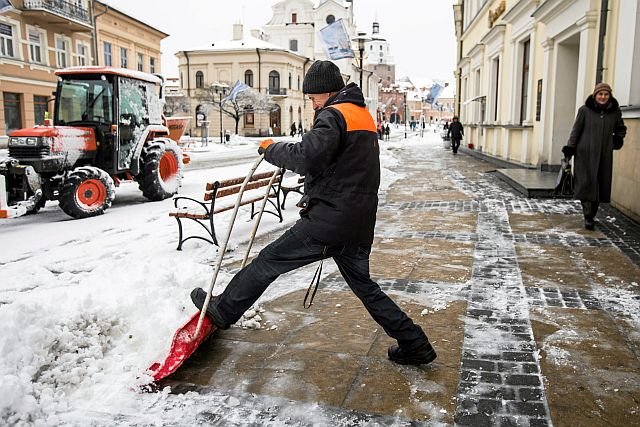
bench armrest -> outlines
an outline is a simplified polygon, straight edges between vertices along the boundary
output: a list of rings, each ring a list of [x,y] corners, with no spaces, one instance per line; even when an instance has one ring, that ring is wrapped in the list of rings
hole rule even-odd
[[[189,197],[183,196],[177,196],[179,197],[174,197],[174,207],[177,209],[187,209],[190,207],[186,206],[178,206],[178,201],[181,200],[185,200],[191,203],[191,204],[195,204],[198,205],[203,208],[206,213],[209,213],[209,209],[207,205],[207,204]]]

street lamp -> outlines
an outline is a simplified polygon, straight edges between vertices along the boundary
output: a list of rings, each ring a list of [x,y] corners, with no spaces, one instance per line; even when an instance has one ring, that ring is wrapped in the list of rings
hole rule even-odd
[[[358,36],[352,39],[357,45],[360,57],[360,68],[359,81],[359,85],[362,91],[363,77],[363,59],[365,48],[365,42],[372,40],[366,37],[366,32],[358,32]]]
[[[220,122],[220,141],[221,145],[224,141],[224,138],[222,126],[222,100],[229,86],[225,84],[218,82],[214,82],[211,86],[216,94],[219,94],[219,100]]]
[[[407,138],[407,94],[408,90],[405,89],[404,92],[404,123],[405,131],[404,136],[406,140]]]

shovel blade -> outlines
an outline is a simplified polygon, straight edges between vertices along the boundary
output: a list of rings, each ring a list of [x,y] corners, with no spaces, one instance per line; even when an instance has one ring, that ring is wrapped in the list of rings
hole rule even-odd
[[[169,353],[164,362],[155,362],[148,368],[148,372],[153,376],[154,381],[158,381],[168,376],[176,371],[186,359],[188,359],[199,346],[215,329],[215,327],[209,318],[205,316],[200,330],[198,336],[194,339],[195,332],[199,318],[201,312],[196,312],[187,323],[177,330],[174,336]]]

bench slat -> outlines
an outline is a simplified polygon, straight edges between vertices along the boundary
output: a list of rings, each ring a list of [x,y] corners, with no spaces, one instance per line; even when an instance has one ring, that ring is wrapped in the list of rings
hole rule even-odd
[[[219,188],[222,188],[236,185],[244,183],[245,178],[235,178],[221,181],[217,181]],[[250,178],[249,182],[260,180],[267,178],[271,178],[274,173],[278,173],[278,171],[273,172],[267,172],[255,174]],[[206,191],[212,191],[215,187],[215,183],[206,183]]]
[[[257,197],[255,197],[250,199],[244,200],[239,204],[242,206],[257,202],[262,200],[264,198],[261,196]],[[213,213],[215,214],[229,210],[234,208],[233,204],[228,206],[225,206],[216,208]]]
[[[241,189],[241,185],[234,185],[236,186],[227,187],[225,188],[221,187],[216,191],[218,192],[210,191],[205,192],[204,201],[210,201],[214,197],[214,193],[216,199],[224,197],[230,195],[238,193]],[[270,176],[266,179],[265,179],[248,183],[245,188],[245,192],[251,190],[266,186],[268,185],[271,178]],[[280,177],[276,177],[274,180],[274,184],[280,182]]]

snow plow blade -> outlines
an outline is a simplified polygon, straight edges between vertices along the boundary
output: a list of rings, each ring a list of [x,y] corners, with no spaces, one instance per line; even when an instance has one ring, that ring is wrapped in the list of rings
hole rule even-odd
[[[154,381],[158,381],[168,376],[176,371],[186,359],[190,357],[199,346],[216,328],[209,319],[205,316],[202,326],[197,337],[193,338],[199,320],[200,312],[196,312],[187,323],[177,330],[174,336],[169,353],[164,362],[155,362],[147,369],[153,377]]]

